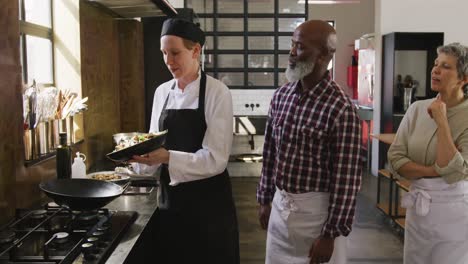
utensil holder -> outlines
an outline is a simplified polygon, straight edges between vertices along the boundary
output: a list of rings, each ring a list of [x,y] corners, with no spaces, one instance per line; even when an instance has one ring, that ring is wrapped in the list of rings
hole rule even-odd
[[[32,140],[33,136],[32,130],[28,129],[26,130],[24,130],[23,137],[24,144],[24,148],[25,160],[32,160],[33,158],[33,144]]]
[[[70,145],[74,143],[75,143],[74,123],[74,119],[73,116],[68,116],[64,119],[59,120],[59,131],[60,133],[63,132],[67,134],[67,144]]]
[[[36,159],[40,157],[40,131],[37,127],[32,129],[31,130],[31,136],[32,154],[32,159]]]
[[[50,128],[48,122],[41,122],[37,125],[36,129],[36,133],[37,135],[36,139],[38,139],[38,145],[39,155],[44,155],[49,153],[50,152],[49,143],[49,136],[48,138]]]
[[[51,150],[55,150],[59,144],[60,123],[61,120],[56,119],[51,121],[50,120],[51,128],[50,126],[51,138]]]
[[[75,143],[75,139],[74,122],[74,118],[73,116],[69,116],[66,118],[67,128],[67,144],[69,144],[70,145]]]

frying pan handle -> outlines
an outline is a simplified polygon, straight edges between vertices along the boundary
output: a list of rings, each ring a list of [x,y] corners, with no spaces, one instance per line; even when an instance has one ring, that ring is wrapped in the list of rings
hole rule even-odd
[[[67,205],[65,204],[60,205],[61,207],[70,212],[72,212],[71,208]]]
[[[121,187],[123,188],[122,195],[124,193],[131,184],[131,181],[130,180]]]

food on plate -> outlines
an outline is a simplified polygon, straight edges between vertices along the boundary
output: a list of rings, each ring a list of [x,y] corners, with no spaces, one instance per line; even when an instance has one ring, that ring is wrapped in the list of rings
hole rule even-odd
[[[132,146],[143,142],[161,135],[166,133],[167,131],[166,129],[165,131],[153,133],[142,134],[138,134],[131,137],[123,138],[119,141],[115,148],[114,153],[115,151],[119,151],[121,150]]]
[[[105,180],[107,181],[112,180],[116,180],[121,179],[121,176],[114,174],[95,174],[91,176],[92,179],[101,180]]]
[[[133,170],[132,166],[130,165],[127,167],[121,167],[119,166],[114,169],[115,172],[118,173],[130,174]]]

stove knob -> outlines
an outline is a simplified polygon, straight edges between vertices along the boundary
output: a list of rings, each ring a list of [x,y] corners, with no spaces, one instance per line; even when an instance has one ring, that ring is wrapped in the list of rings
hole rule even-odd
[[[100,238],[94,237],[89,237],[87,240],[88,243],[96,244],[96,243],[99,239]]]
[[[104,241],[108,240],[109,236],[109,234],[105,232],[101,231],[96,231],[92,233],[92,236],[97,237],[100,241]]]
[[[92,243],[83,243],[81,246],[84,257],[87,260],[91,260],[96,259],[96,256],[94,255],[95,251],[95,245]]]
[[[87,240],[87,242],[92,243],[97,246],[96,250],[100,251],[102,249],[106,247],[107,247],[107,243],[104,241],[99,241],[101,240],[97,237],[89,237]]]
[[[100,250],[99,247],[99,238],[95,237],[89,237],[88,239],[87,237],[87,242],[93,244],[95,249],[94,251],[96,252]]]
[[[110,230],[110,226],[108,225],[103,225],[99,227],[98,226],[97,231],[100,231],[104,233],[108,233]]]

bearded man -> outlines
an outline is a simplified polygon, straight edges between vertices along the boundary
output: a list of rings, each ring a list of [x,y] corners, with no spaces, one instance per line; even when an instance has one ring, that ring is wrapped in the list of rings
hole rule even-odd
[[[289,64],[286,74],[289,82],[275,91],[270,107],[265,137],[262,174],[257,190],[257,200],[259,204],[259,220],[263,229],[267,229],[266,264],[283,263],[346,263],[346,236],[350,233],[354,216],[357,193],[360,189],[362,169],[361,150],[361,126],[354,105],[342,89],[332,80],[327,67],[336,49],[336,32],[326,21],[310,20],[299,25],[293,34],[289,59]]]

